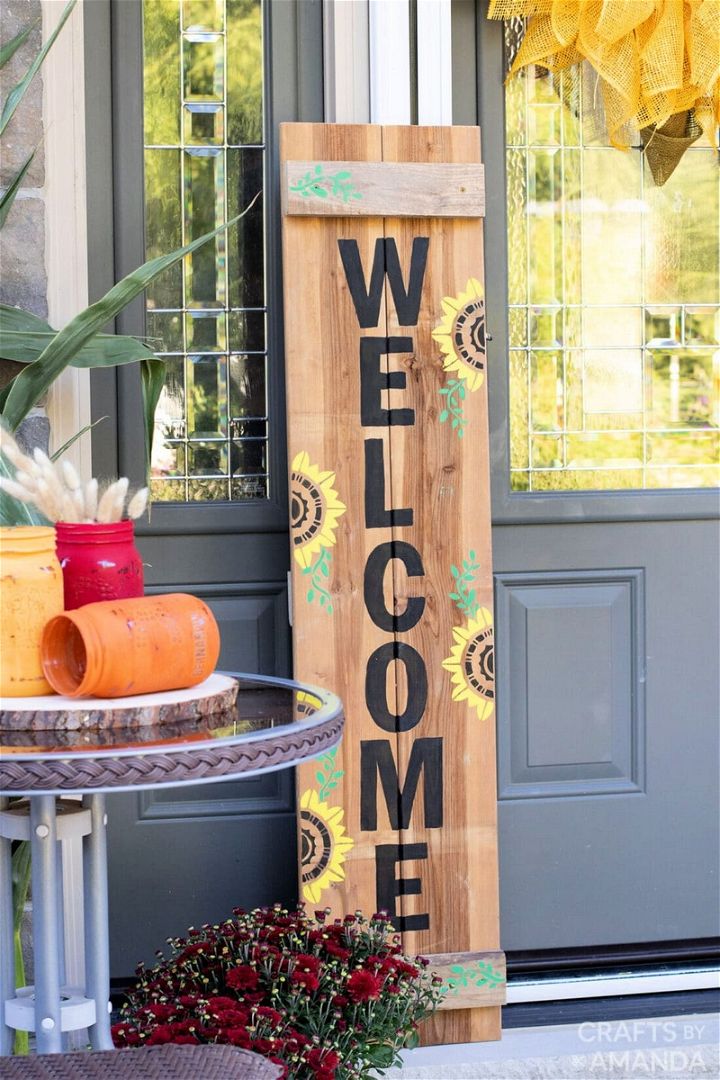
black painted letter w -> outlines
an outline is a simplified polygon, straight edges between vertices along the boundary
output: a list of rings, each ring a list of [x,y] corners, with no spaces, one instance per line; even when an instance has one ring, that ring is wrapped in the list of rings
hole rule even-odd
[[[408,289],[404,284],[395,239],[379,237],[376,241],[369,290],[366,286],[357,241],[346,239],[337,240],[345,273],[360,327],[364,328],[377,327],[383,290],[384,276],[388,277],[399,322],[403,326],[413,326],[417,324],[423,282],[427,261],[429,237],[417,237],[413,240]]]

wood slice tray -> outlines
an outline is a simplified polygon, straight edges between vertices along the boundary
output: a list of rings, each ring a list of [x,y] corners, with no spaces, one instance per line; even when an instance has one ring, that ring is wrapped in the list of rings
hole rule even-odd
[[[74,699],[58,695],[17,698],[0,697],[0,731],[55,730],[77,731],[104,728],[132,728],[194,719],[231,710],[235,704],[238,690],[238,681],[228,676],[213,674],[201,684],[187,689],[112,699],[86,698]]]

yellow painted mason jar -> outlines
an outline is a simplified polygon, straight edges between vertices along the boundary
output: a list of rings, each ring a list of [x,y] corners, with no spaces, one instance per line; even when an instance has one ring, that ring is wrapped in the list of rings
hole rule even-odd
[[[43,674],[40,655],[40,641],[46,622],[63,611],[63,580],[61,568],[55,552],[55,530],[51,527],[19,526],[15,527],[0,527],[0,695],[10,697],[24,697],[54,693]]]

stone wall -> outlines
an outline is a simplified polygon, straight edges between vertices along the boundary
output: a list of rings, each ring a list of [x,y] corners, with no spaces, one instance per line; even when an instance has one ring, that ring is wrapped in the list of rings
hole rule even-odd
[[[35,157],[0,235],[0,301],[25,308],[41,316],[47,315],[45,256],[44,158],[42,108],[42,69],[35,78],[2,138],[0,157],[0,186],[6,187],[33,149],[37,147]],[[2,0],[0,7],[0,41],[4,44],[31,23],[36,23],[29,38],[0,72],[0,99],[4,102],[10,90],[18,83],[42,44],[40,0]]]
[[[0,301],[21,307],[43,317],[47,316],[47,279],[45,263],[45,204],[44,200],[45,160],[43,141],[42,90],[42,67],[31,84],[2,138],[0,149],[0,188],[6,188],[35,148],[35,156],[0,234]],[[0,44],[4,45],[29,25],[34,24],[30,36],[0,72],[0,101],[4,103],[10,91],[21,79],[42,45],[41,0],[0,0]],[[18,436],[21,444],[47,446],[49,423],[41,410],[35,410],[22,424]],[[20,365],[0,358],[0,388],[20,369]]]

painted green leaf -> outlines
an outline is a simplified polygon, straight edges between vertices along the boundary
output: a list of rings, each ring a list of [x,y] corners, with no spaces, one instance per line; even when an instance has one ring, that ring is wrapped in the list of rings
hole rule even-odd
[[[307,600],[308,602],[312,602],[314,598],[315,594],[315,593],[313,589],[309,589],[307,593]]]
[[[447,421],[449,414],[447,408],[441,411],[439,416],[439,420],[442,424]]]

